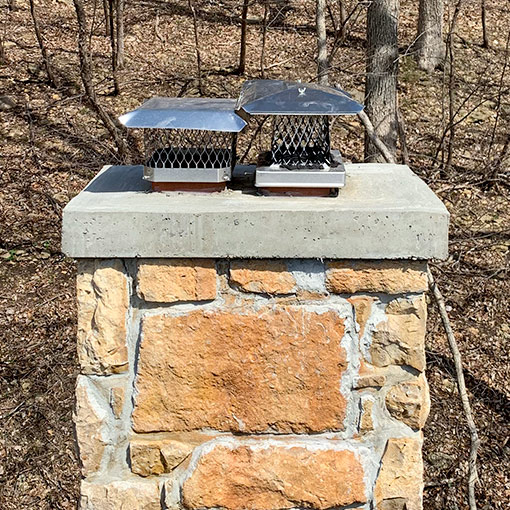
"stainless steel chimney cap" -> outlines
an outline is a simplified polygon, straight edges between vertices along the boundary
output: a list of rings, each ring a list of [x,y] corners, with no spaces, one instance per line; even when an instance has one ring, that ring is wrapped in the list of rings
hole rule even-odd
[[[241,131],[247,124],[245,120],[235,113],[236,99],[204,98],[179,98],[155,97],[146,101],[138,108],[119,117],[119,121],[128,128],[161,129],[184,129],[208,131],[219,131],[237,133]]]
[[[236,108],[238,110],[242,109],[250,115],[353,115],[362,111],[363,106],[351,98],[349,94],[341,89],[315,84],[278,80],[250,80],[243,84]]]

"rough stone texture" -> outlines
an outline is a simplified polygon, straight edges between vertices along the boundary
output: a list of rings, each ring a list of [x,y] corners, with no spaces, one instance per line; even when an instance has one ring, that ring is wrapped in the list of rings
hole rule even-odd
[[[347,294],[362,292],[368,292],[394,294],[413,292],[425,292],[428,287],[426,271],[426,261],[404,261],[400,260],[380,261],[350,261],[332,261],[327,264],[328,269],[326,277],[326,284],[329,291],[334,293]]]
[[[101,402],[101,396],[88,377],[79,375],[76,388],[76,401],[74,417],[76,435],[83,476],[88,476],[98,471],[101,465],[101,461],[108,443],[108,414]]]
[[[78,347],[78,355],[83,373],[92,374],[105,374],[122,372],[127,370],[126,323],[129,303],[128,284],[122,261],[114,260],[81,261],[78,268],[77,285],[78,319],[77,339]]]
[[[161,445],[161,454],[166,472],[170,472],[188,457],[192,452],[196,445],[191,443],[187,443],[175,440],[169,440]]]
[[[430,400],[427,382],[423,373],[420,376],[415,379],[401,383],[390,388],[385,399],[387,408],[390,414],[395,418],[403,422],[414,429],[420,429],[424,426],[430,411]]]
[[[322,450],[300,447],[287,448],[278,446],[272,446],[265,448],[251,448],[247,446],[238,446],[233,448],[218,446],[201,457],[196,468],[183,485],[183,504],[189,509],[214,508],[218,507],[230,510],[247,509],[260,510],[300,508],[325,509],[366,502],[362,465],[351,450]]]
[[[366,324],[371,314],[373,304],[376,300],[375,298],[368,296],[356,296],[348,299],[354,308],[355,315],[355,319],[358,325],[359,329],[358,334],[359,338],[362,338],[364,334]]]
[[[378,505],[376,510],[407,510],[408,506],[407,505],[407,498],[393,498],[384,500]]]
[[[246,292],[262,293],[275,295],[276,294],[288,294],[293,292],[296,288],[296,282],[294,276],[288,271],[286,262],[281,260],[246,260],[242,261],[232,261],[230,268],[230,281]]]
[[[379,367],[391,365],[408,365],[420,371],[425,370],[425,350],[424,346],[426,322],[426,304],[424,295],[413,300],[401,299],[396,299],[390,302],[386,309],[387,320],[379,323],[372,335],[372,343],[370,349],[371,363]]]
[[[389,439],[383,456],[381,468],[376,483],[374,495],[377,509],[405,508],[407,510],[422,510],[423,470],[423,465],[421,451],[421,440],[411,437]],[[401,503],[401,499],[405,500],[405,507]],[[398,503],[402,506],[394,506]]]
[[[125,388],[120,386],[111,388],[110,393],[110,405],[112,409],[114,416],[118,419],[121,415],[125,401]]]
[[[172,434],[171,437],[133,437],[130,442],[130,461],[132,472],[142,476],[156,475],[170,472],[187,458],[196,446],[208,440],[212,436],[196,433],[188,434]]]
[[[211,259],[146,259],[139,262],[138,269],[138,295],[143,299],[150,302],[202,301],[215,299],[217,291],[215,261]]]
[[[382,387],[386,381],[386,377],[382,375],[367,375],[363,376],[360,376],[355,379],[353,385],[354,389],[361,389],[373,387],[375,388]]]
[[[132,479],[113,481],[105,484],[82,481],[81,487],[80,510],[161,510],[160,497],[160,491],[157,480],[145,480],[133,477]]]
[[[345,400],[339,390],[341,377],[346,365],[345,353],[340,344],[344,332],[343,319],[334,311],[314,312],[302,307],[276,306],[258,310],[236,309],[216,311],[198,310],[179,316],[159,315],[145,318],[143,322],[143,339],[141,344],[136,385],[137,394],[133,416],[134,429],[138,432],[195,430],[205,428],[226,431],[299,433],[342,429],[345,412]]]
[[[361,402],[361,409],[359,425],[358,429],[360,434],[364,434],[369,432],[373,430],[374,426],[373,422],[372,413],[374,402],[373,400],[365,397]]]

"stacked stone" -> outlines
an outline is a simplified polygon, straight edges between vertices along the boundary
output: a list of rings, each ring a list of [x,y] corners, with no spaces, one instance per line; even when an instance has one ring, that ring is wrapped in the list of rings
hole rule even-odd
[[[240,509],[341,509],[417,510],[422,508],[422,429],[430,408],[425,374],[426,263],[418,261],[367,261],[180,259],[81,259],[78,272],[78,350],[82,375],[78,376],[75,423],[82,469],[81,510]]]

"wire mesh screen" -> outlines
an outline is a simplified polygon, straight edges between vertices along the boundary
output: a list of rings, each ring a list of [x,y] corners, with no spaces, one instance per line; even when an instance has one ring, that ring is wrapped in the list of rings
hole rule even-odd
[[[322,165],[330,165],[332,161],[330,150],[329,121],[327,116],[275,116],[273,120],[273,131],[271,151],[271,162],[290,169],[307,168],[316,168]]]
[[[178,168],[182,169],[203,168],[213,168],[217,169],[232,168],[235,161],[235,134],[226,132],[190,130],[154,129],[144,129],[144,139],[146,166],[153,168]]]

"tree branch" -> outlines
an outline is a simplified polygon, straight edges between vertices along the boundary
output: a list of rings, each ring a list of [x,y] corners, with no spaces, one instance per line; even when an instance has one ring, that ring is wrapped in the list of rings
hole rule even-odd
[[[477,510],[475,494],[475,484],[479,481],[477,471],[476,463],[478,450],[480,443],[476,425],[474,421],[467,393],[463,371],[461,355],[450,323],[443,297],[429,268],[427,273],[428,277],[429,286],[433,294],[439,310],[448,341],[454,360],[458,387],[464,413],[470,433],[471,441],[469,460],[469,471],[468,488],[469,506],[470,510]]]

